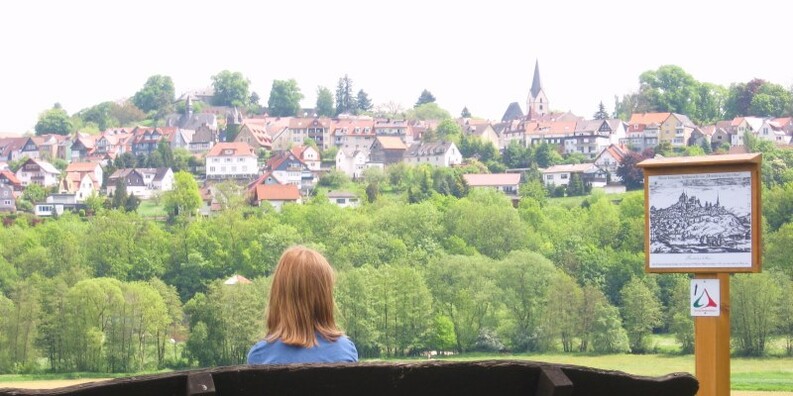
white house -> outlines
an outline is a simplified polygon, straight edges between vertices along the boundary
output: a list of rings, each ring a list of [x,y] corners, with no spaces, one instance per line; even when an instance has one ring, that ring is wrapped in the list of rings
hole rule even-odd
[[[319,151],[311,146],[296,146],[290,150],[294,155],[302,160],[311,171],[319,171],[321,164],[321,159]]]
[[[346,207],[352,207],[354,208],[360,206],[360,200],[356,194],[350,192],[342,191],[329,191],[327,195],[329,202],[343,208]]]
[[[34,215],[44,217],[63,214],[65,210],[75,212],[81,209],[85,209],[86,208],[85,204],[78,202],[76,198],[76,194],[52,194],[46,198],[46,202],[42,203],[36,203],[34,207]]]
[[[622,181],[617,174],[617,170],[626,154],[618,145],[611,145],[602,150],[595,160],[595,165],[609,174],[612,181]]]
[[[462,156],[456,145],[452,142],[433,142],[431,143],[416,143],[409,148],[405,154],[404,162],[411,165],[428,164],[441,167],[447,167],[462,163]]]
[[[463,179],[465,180],[469,187],[478,187],[493,188],[506,194],[513,195],[517,195],[519,191],[520,177],[520,173],[502,173],[498,174],[467,174],[463,175]]]
[[[48,187],[57,185],[59,181],[60,173],[53,165],[48,162],[42,160],[38,160],[30,158],[22,165],[16,173],[16,176],[24,186],[31,184],[38,184],[44,187]]]
[[[106,189],[108,195],[114,195],[120,180],[125,184],[127,194],[134,195],[141,199],[148,199],[163,192],[172,190],[174,185],[174,176],[173,171],[169,168],[127,168],[118,170],[109,177]]]
[[[253,148],[245,142],[225,142],[215,144],[206,156],[206,179],[232,179],[236,178],[247,179],[255,178],[258,174],[257,156]]]
[[[594,173],[597,169],[593,163],[586,163],[584,164],[554,165],[542,171],[543,182],[545,186],[554,186],[567,185],[569,182],[572,174],[576,173],[581,174],[583,179],[586,173]]]
[[[368,158],[368,154],[362,150],[356,150],[345,148],[343,148],[338,150],[336,157],[336,169],[342,172],[352,179],[357,179],[361,177],[366,166]]]
[[[268,160],[266,167],[277,179],[285,184],[289,184],[297,186],[299,190],[313,186],[315,179],[314,175],[305,163],[300,158],[290,151],[285,151],[275,155]]]
[[[772,119],[765,119],[756,134],[757,138],[760,139],[770,141],[776,144],[789,144],[791,139],[783,127],[779,123]]]

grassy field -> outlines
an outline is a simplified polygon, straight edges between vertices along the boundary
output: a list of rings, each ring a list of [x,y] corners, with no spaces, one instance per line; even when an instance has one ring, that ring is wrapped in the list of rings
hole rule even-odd
[[[143,217],[153,218],[164,217],[167,215],[162,205],[158,205],[152,200],[143,200],[140,204],[137,210],[138,214]]]

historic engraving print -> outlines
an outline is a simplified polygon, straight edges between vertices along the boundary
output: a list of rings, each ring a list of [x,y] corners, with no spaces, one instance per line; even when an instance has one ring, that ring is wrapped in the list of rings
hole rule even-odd
[[[700,267],[751,268],[752,233],[751,174],[747,172],[735,172],[661,175],[648,176],[650,213],[649,226],[650,233],[649,264],[650,268]]]

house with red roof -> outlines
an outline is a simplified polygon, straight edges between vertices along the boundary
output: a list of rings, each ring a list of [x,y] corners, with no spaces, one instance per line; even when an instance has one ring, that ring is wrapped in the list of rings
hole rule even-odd
[[[257,157],[253,147],[243,142],[223,142],[215,144],[207,154],[205,160],[206,175],[207,179],[254,179],[259,173]]]
[[[596,157],[594,162],[597,167],[609,173],[611,181],[621,181],[621,178],[617,174],[617,170],[626,154],[624,149],[617,145],[611,145],[600,152],[600,154]]]
[[[296,186],[300,191],[314,185],[315,177],[309,168],[307,164],[291,151],[283,151],[275,155],[268,160],[266,166],[267,170],[276,178],[283,183]]]
[[[364,150],[368,151],[375,139],[374,120],[368,117],[343,117],[345,118],[333,119],[331,122],[331,134],[335,146],[341,149]]]
[[[301,203],[301,196],[298,187],[292,184],[281,185],[277,184],[273,184],[269,185],[265,184],[261,184],[256,186],[255,202],[260,206],[265,202],[271,204],[276,211],[280,211],[284,204],[291,203]]]
[[[295,117],[290,119],[289,124],[289,132],[291,136],[291,140],[293,144],[302,144],[306,139],[310,139],[316,142],[317,146],[323,150],[329,149],[334,141],[330,138],[331,122],[330,118],[311,118]]]
[[[87,163],[72,163],[68,165],[63,178],[60,183],[59,193],[70,193],[75,194],[75,201],[82,202],[94,193],[98,193],[101,187],[103,179],[103,172],[101,166],[97,163],[85,162]]]
[[[402,162],[405,156],[407,149],[407,147],[402,139],[398,136],[377,136],[370,150],[370,162],[383,165],[380,166],[387,166],[391,164]]]
[[[321,159],[319,151],[315,148],[311,146],[298,145],[291,148],[291,152],[298,158],[304,162],[308,168],[312,171],[319,171],[321,164]]]
[[[272,142],[272,138],[267,132],[265,125],[262,123],[256,122],[252,120],[245,120],[241,126],[239,131],[233,142],[243,142],[256,149],[272,150],[273,146]]]
[[[498,173],[496,174],[467,174],[463,175],[463,179],[465,180],[469,187],[474,188],[480,187],[483,188],[492,188],[509,195],[518,195],[520,180],[520,173]]]
[[[23,191],[23,186],[20,180],[16,176],[15,174],[8,169],[3,169],[5,170],[0,171],[0,185],[5,185],[11,187],[15,191]]]

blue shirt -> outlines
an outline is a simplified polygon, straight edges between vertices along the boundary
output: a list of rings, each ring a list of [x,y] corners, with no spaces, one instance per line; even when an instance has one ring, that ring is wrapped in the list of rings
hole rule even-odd
[[[359,361],[356,347],[348,337],[344,336],[339,337],[335,342],[328,341],[317,334],[317,345],[309,348],[284,344],[280,339],[273,342],[261,341],[255,344],[248,353],[247,358],[248,364],[279,364],[302,363],[324,363],[355,362]]]

